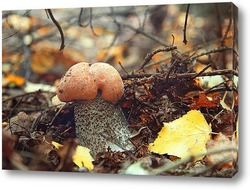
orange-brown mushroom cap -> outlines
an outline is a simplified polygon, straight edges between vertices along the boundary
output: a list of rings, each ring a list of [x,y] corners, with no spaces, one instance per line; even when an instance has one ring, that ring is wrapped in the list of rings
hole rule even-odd
[[[67,102],[75,100],[89,100],[93,99],[97,96],[98,90],[101,90],[103,99],[104,99],[112,103],[116,103],[121,97],[124,91],[124,87],[123,82],[119,73],[114,67],[106,63],[101,63],[101,62],[92,64],[81,62],[72,66],[61,79],[57,90],[57,94],[58,98],[62,101]]]

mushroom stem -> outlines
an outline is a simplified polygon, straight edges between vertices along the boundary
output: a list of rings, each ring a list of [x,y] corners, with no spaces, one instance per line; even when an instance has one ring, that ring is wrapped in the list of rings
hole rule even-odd
[[[105,100],[101,96],[99,92],[95,99],[91,100],[74,100],[74,106],[76,130],[76,136],[79,137],[80,143],[83,146],[90,148],[91,154],[95,157],[97,153],[105,151],[107,147],[112,145],[117,146],[124,150],[130,151],[134,148],[133,144],[129,141],[129,137],[131,134],[128,128],[129,125],[120,107],[117,106]]]

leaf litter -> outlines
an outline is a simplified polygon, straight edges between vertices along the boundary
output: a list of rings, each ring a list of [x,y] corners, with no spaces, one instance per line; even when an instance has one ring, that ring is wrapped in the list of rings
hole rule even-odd
[[[122,152],[109,150],[99,153],[93,161],[90,155],[82,150],[89,147],[80,147],[79,154],[75,154],[79,146],[75,133],[74,111],[72,103],[62,104],[57,100],[54,92],[56,85],[56,81],[61,75],[60,71],[78,61],[84,61],[88,55],[83,55],[84,52],[66,48],[64,53],[58,51],[58,47],[47,40],[41,40],[41,42],[32,44],[31,48],[33,52],[31,68],[36,75],[34,82],[43,79],[50,84],[41,90],[43,85],[36,83],[24,84],[25,79],[11,73],[17,66],[18,61],[25,61],[25,56],[18,51],[12,54],[3,46],[3,69],[4,67],[2,102],[3,169],[9,169],[45,171],[61,171],[91,173],[118,173],[138,175],[195,176],[232,177],[238,170],[238,87],[237,82],[238,74],[237,70],[227,69],[231,67],[231,61],[238,62],[231,59],[229,65],[219,68],[216,64],[221,56],[225,56],[233,54],[237,57],[236,49],[230,47],[211,45],[210,50],[206,52],[207,47],[194,51],[192,56],[181,52],[188,47],[194,49],[195,45],[190,41],[185,47],[169,46],[149,46],[144,60],[141,64],[132,57],[127,56],[133,47],[126,45],[110,46],[107,51],[99,51],[97,59],[101,61],[107,60],[113,63],[120,62],[122,76],[125,88],[124,95],[119,103],[126,117],[130,124],[129,128],[136,132],[130,140],[137,147],[133,152],[126,151]],[[122,66],[129,58],[135,62],[137,68],[128,73]],[[115,20],[118,28],[125,27],[143,35],[141,31]],[[169,24],[173,24],[177,27],[182,27],[173,19],[172,23],[155,26],[154,21],[151,19],[158,32]],[[170,36],[169,41],[173,40],[177,45],[182,39],[181,35]],[[40,28],[39,32],[45,35],[50,31],[51,25]],[[30,17],[37,26],[42,22],[39,18],[34,22],[35,17]],[[93,56],[93,46],[85,53]],[[55,148],[53,141],[61,144],[61,148]],[[156,141],[161,135],[161,141],[157,148]],[[192,134],[198,129],[199,137]],[[77,40],[83,43],[88,37]],[[156,150],[152,151],[152,146],[155,142]],[[223,40],[228,40],[227,31]],[[97,46],[104,46],[99,41]],[[195,68],[202,64],[202,69]],[[169,129],[176,129],[176,131],[169,132]],[[7,62],[16,63],[10,66]],[[213,77],[220,80],[212,81]],[[153,35],[149,38],[156,40]],[[162,152],[158,149],[167,149]],[[198,126],[202,126],[202,133],[200,129]],[[191,116],[191,121],[186,118]],[[111,45],[115,44],[115,38]],[[181,139],[177,143],[176,139]],[[118,31],[115,35],[119,36]]]
[[[4,144],[4,153],[3,162],[4,169],[63,171],[71,171],[99,173],[121,173],[138,175],[142,174],[149,175],[199,175],[203,176],[212,175],[227,175],[228,170],[233,170],[228,177],[237,172],[236,151],[232,150],[235,159],[222,165],[219,163],[226,153],[220,152],[214,155],[205,155],[216,147],[228,148],[225,144],[230,144],[231,140],[223,141],[211,131],[224,134],[224,138],[229,139],[229,137],[236,128],[232,128],[236,117],[237,107],[230,110],[223,108],[215,96],[220,94],[213,94],[211,99],[205,98],[205,91],[190,77],[177,78],[173,72],[167,80],[165,76],[170,70],[163,70],[157,73],[142,77],[143,73],[135,73],[131,75],[124,75],[125,93],[120,103],[123,110],[130,123],[130,128],[138,132],[130,139],[136,147],[136,152],[113,152],[109,150],[98,155],[96,159],[92,160],[91,153],[87,156],[80,151],[75,155],[76,150],[79,149],[78,142],[75,138],[73,104],[53,105],[52,100],[55,93],[41,90],[11,97],[3,100],[3,124],[4,128],[3,137],[11,142]],[[191,94],[192,91],[196,92],[200,90],[198,98],[187,99],[187,95],[182,99],[182,94]],[[56,148],[52,142],[59,142],[63,148]],[[224,130],[228,126],[231,131]],[[195,111],[190,108],[200,108]],[[234,143],[238,138],[234,136]],[[80,147],[84,149],[88,147]]]

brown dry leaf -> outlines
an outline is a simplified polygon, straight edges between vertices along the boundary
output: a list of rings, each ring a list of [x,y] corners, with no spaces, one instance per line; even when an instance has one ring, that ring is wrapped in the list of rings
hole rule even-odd
[[[28,170],[27,166],[24,163],[23,159],[14,149],[17,138],[17,137],[8,133],[4,131],[2,131],[2,169],[13,169],[24,170]]]
[[[11,118],[10,119],[10,120],[3,130],[4,131],[10,134],[18,134],[23,133],[21,134],[29,133],[30,127],[32,123],[31,117],[24,112],[22,111],[15,116]]]
[[[231,141],[228,137],[221,133],[219,133],[213,140],[209,140],[206,145],[207,151],[213,151],[220,150],[222,151],[215,154],[210,154],[205,157],[206,163],[206,165],[210,165],[209,166],[213,165],[217,165],[217,168],[233,168],[238,158],[238,154],[236,150],[238,149],[238,141],[234,134],[234,136],[233,137]],[[229,150],[228,152],[228,149],[236,149],[234,150]]]
[[[207,141],[210,140],[211,127],[207,123],[204,117],[200,111],[195,110],[191,110],[184,116],[169,123],[164,123],[164,127],[162,129],[159,133],[157,138],[153,143],[149,144],[149,151],[161,154],[167,154],[176,156],[182,159],[192,156],[201,155],[194,158],[198,160],[202,159],[206,153],[206,148],[205,146]]]
[[[101,61],[106,60],[106,59],[108,55],[109,59],[112,59],[112,62],[117,63],[121,62],[122,64],[124,61],[124,52],[126,52],[126,48],[128,48],[124,45],[120,45],[118,46],[113,46],[108,49],[109,50],[105,49],[102,50],[97,54],[96,59],[97,61]]]
[[[54,150],[54,147],[51,142],[52,142],[52,138],[49,136],[43,135],[45,136],[41,136],[35,140],[37,140],[37,142],[34,146],[35,152],[42,158],[49,158],[49,154]]]
[[[47,41],[45,41],[32,45],[32,51],[33,49],[32,62],[31,67],[33,71],[39,74],[45,74],[52,69],[56,70],[56,66],[59,64],[63,64],[64,68],[66,69],[78,62],[85,61],[84,56],[83,58],[82,53],[74,49],[69,48],[65,48],[64,51],[59,51],[57,46]]]
[[[41,51],[37,52],[34,53],[32,57],[32,62],[31,67],[33,71],[39,74],[43,74],[45,73],[53,67],[56,62],[55,55],[52,53],[56,51],[55,49],[51,47],[51,48],[42,49]]]
[[[57,168],[56,170],[59,171],[71,171],[73,167],[74,169],[74,164],[72,160],[72,158],[75,153],[76,147],[78,143],[77,142],[73,140],[69,140],[63,145],[60,144],[53,141],[52,143],[58,150],[58,154],[60,158],[60,163]]]
[[[220,102],[220,98],[218,93],[209,94],[211,95],[207,96],[204,92],[200,92],[198,97],[194,97],[193,99],[193,103],[190,105],[190,109],[198,109],[202,107],[210,108],[212,107],[216,107]]]

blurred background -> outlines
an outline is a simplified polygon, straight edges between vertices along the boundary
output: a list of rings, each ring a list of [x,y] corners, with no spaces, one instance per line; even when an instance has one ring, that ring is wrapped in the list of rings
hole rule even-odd
[[[53,87],[56,83],[69,67],[78,62],[84,61],[92,63],[97,62],[107,62],[114,66],[123,75],[129,73],[139,68],[145,57],[149,53],[157,49],[168,46],[177,46],[179,52],[187,56],[193,56],[225,46],[232,47],[237,53],[237,9],[230,3],[207,3],[202,4],[191,4],[188,11],[188,18],[186,16],[188,4],[173,5],[136,6],[81,8],[55,9],[50,9],[52,16],[45,9],[27,10],[10,10],[2,12],[2,64],[3,88],[23,88],[30,84],[47,84]],[[212,68],[219,69],[228,68],[237,70],[237,61],[232,51],[225,51],[221,53],[203,56],[196,60],[195,68],[197,72],[203,68],[208,64],[212,63]],[[171,56],[170,52],[161,52],[154,55],[151,61],[145,68],[148,72],[153,72],[156,68],[167,67],[171,60]],[[183,43],[184,37],[184,28],[186,29],[186,37],[187,43]],[[58,23],[57,27],[51,16]],[[186,18],[187,18],[186,28],[184,26]],[[59,34],[61,29],[63,37]],[[36,88],[35,85],[30,88]]]

